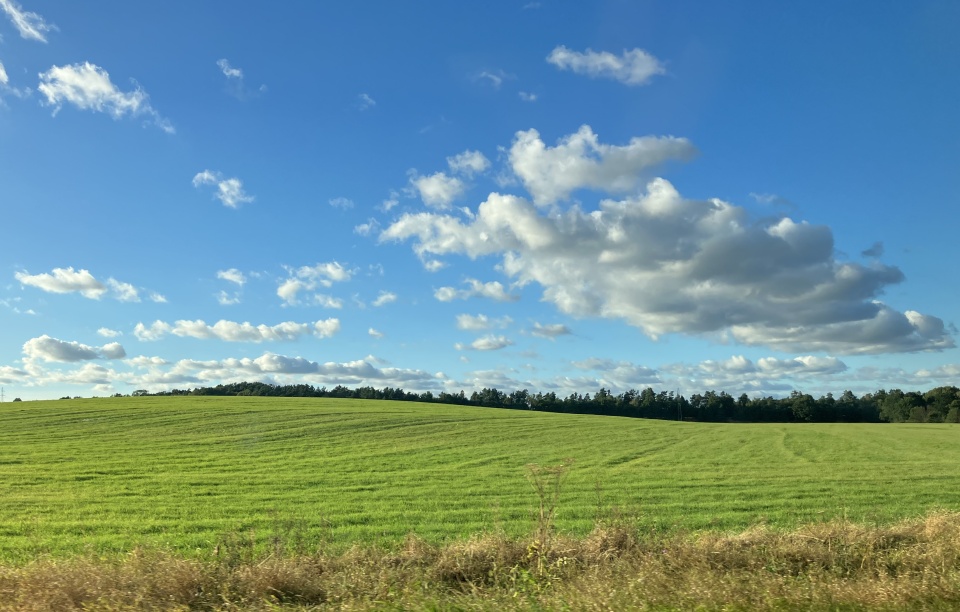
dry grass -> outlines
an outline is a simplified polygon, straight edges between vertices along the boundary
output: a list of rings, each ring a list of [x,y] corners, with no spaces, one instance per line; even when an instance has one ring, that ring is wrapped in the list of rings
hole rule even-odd
[[[710,533],[660,536],[638,532],[620,521],[601,524],[587,537],[578,539],[554,534],[546,547],[539,527],[529,539],[512,539],[498,532],[436,547],[413,536],[393,551],[361,546],[334,555],[320,551],[289,555],[278,552],[254,559],[236,537],[206,559],[184,559],[165,552],[137,550],[121,559],[77,558],[65,560],[43,559],[19,566],[0,566],[0,610],[34,611],[87,610],[464,609],[476,610],[537,609],[610,610],[951,610],[960,609],[960,513],[941,512],[891,526],[871,527],[840,521],[811,524],[787,533],[758,526],[733,536]]]

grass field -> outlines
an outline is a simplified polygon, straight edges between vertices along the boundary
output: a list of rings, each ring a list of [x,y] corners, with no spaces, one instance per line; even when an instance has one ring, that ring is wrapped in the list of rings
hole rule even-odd
[[[858,522],[884,524],[939,508],[960,509],[960,425],[746,424],[682,423],[391,402],[290,398],[147,397],[0,403],[0,559],[14,563],[44,555],[113,554],[141,546],[203,556],[227,538],[248,537],[266,548],[275,536],[288,545],[321,543],[336,547],[358,543],[397,544],[412,532],[434,545],[500,529],[514,535],[530,533],[537,499],[526,477],[526,464],[554,465],[569,457],[575,461],[563,486],[557,517],[558,529],[571,535],[586,535],[600,517],[619,512],[645,529],[734,531],[762,522],[780,529],[842,516]]]

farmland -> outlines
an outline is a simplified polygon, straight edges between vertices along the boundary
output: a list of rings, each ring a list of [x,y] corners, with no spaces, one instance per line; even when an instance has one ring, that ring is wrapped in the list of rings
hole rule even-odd
[[[343,550],[356,543],[396,546],[411,534],[437,545],[499,530],[513,537],[531,532],[537,499],[527,479],[527,464],[554,465],[573,459],[560,495],[557,523],[560,532],[583,537],[603,516],[621,515],[643,530],[736,532],[762,523],[778,530],[840,517],[861,523],[886,524],[941,508],[960,509],[960,447],[956,425],[798,424],[698,424],[379,401],[260,398],[168,398],[142,397],[2,404],[0,419],[0,559],[16,564],[40,556],[67,557],[79,554],[118,555],[139,546],[201,557],[226,539],[242,533],[266,548],[272,539],[299,546],[323,545]]]

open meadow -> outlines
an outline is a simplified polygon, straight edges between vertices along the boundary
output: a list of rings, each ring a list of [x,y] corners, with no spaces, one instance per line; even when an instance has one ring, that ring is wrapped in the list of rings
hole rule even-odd
[[[954,425],[768,424],[700,424],[381,401],[289,398],[144,397],[5,403],[0,410],[0,557],[14,563],[38,557],[124,553],[138,546],[203,557],[223,541],[243,536],[264,549],[282,539],[285,546],[328,545],[342,550],[354,544],[399,544],[411,533],[435,545],[497,530],[514,537],[531,532],[538,499],[528,479],[528,464],[554,465],[573,459],[560,492],[556,521],[560,533],[586,535],[599,520],[617,515],[644,530],[732,532],[763,524],[779,529],[841,517],[864,524],[886,524],[935,510],[960,508],[960,428]]]

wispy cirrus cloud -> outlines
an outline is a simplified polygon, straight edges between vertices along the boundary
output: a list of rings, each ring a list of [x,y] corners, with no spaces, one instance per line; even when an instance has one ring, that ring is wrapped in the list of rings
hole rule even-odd
[[[54,67],[40,74],[40,83],[37,89],[46,97],[46,104],[54,107],[54,114],[57,114],[66,102],[82,110],[105,113],[116,119],[127,117],[145,117],[152,123],[167,133],[174,134],[175,130],[170,121],[162,117],[151,105],[147,93],[137,84],[133,91],[124,92],[111,82],[110,76],[105,69],[88,62]]]
[[[8,16],[23,38],[47,43],[45,32],[56,31],[58,28],[54,25],[47,22],[43,17],[36,13],[23,10],[19,4],[13,0],[0,0],[0,9]]]

